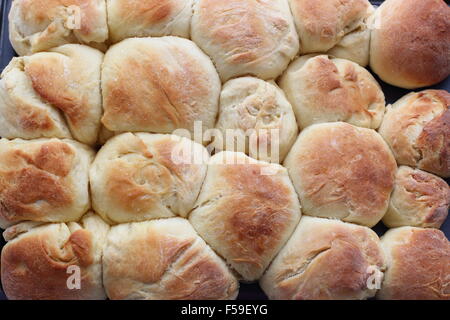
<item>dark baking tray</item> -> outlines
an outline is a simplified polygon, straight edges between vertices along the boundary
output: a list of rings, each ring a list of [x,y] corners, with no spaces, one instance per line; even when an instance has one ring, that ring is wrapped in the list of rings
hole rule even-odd
[[[12,1],[13,0],[1,0],[0,15],[1,19],[0,40],[0,70],[3,70],[12,58],[16,55],[9,41],[8,30],[8,14]],[[267,298],[257,284],[241,284],[240,293],[238,299],[245,300],[262,300]],[[375,75],[375,76],[381,85],[385,94],[387,103],[393,103],[401,97],[410,92],[410,90],[402,89],[388,85],[382,81]],[[450,92],[450,77],[441,83],[429,88],[440,89],[444,89]],[[440,229],[450,238],[450,216]],[[384,234],[384,232],[388,229],[381,223],[374,227],[374,229],[380,236]],[[5,300],[6,298],[1,288],[0,289],[0,300]],[[2,248],[5,242],[0,235],[0,248]],[[373,5],[378,5],[384,1],[371,1]],[[447,179],[447,183],[450,183],[449,179]]]

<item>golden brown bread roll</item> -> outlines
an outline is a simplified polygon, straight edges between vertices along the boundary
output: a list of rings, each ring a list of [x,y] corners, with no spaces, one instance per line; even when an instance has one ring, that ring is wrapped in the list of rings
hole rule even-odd
[[[443,80],[450,75],[450,7],[442,0],[386,0],[376,11],[374,18],[371,36],[370,63],[371,69],[383,80],[388,83],[399,87],[411,89],[433,85]]]
[[[72,138],[86,144],[92,145],[96,143],[99,130],[102,107],[100,88],[100,71],[103,55],[100,51],[89,47],[75,44],[68,44],[45,52],[23,57],[13,58],[9,65],[2,71],[0,82],[0,136],[6,138],[21,138],[25,139],[46,138]]]
[[[385,268],[385,261],[378,236],[369,228],[339,221],[303,216],[292,237],[274,260],[260,281],[260,285],[270,299],[283,300],[337,300],[366,299],[375,296],[377,282],[381,283],[383,272]]]
[[[289,0],[290,5],[299,37],[300,37],[301,49],[301,54],[316,53],[328,53],[337,57],[347,59],[355,62],[365,67],[369,62],[369,50],[370,36],[369,19],[375,10],[368,0],[328,0],[324,1],[310,0]]]
[[[206,174],[206,166],[209,155],[203,146],[185,138],[171,135],[140,133],[124,133],[109,140],[98,153],[91,167],[90,174],[90,180],[93,208],[106,220],[116,223],[139,221],[180,215],[185,218],[193,207]]]
[[[163,37],[161,38],[135,38],[125,40],[111,47],[105,56],[102,71],[102,86],[104,114],[102,120],[106,128],[112,131],[120,131],[166,133],[171,133],[176,129],[186,129],[193,132],[195,121],[200,121],[203,129],[214,127],[217,114],[221,83],[211,60],[190,40],[174,37]]]
[[[334,58],[324,55],[307,55],[301,57],[293,62],[280,79],[279,84],[286,94],[288,99],[292,103],[300,129],[316,123],[343,121],[358,126],[375,129],[380,126],[385,110],[385,98],[380,86],[374,78],[367,70],[348,60]]]
[[[299,51],[299,43],[293,20],[286,0],[200,0],[195,2],[192,23],[191,37],[213,60],[223,82],[235,77],[250,75],[266,80],[277,78]]]
[[[445,181],[434,175],[423,171],[405,166],[401,166],[397,172],[394,189],[392,193],[388,210],[386,214],[383,218],[383,223],[390,228],[396,227],[407,226],[421,227],[425,228],[429,227],[440,228],[447,217],[450,201],[450,189],[448,185]]]
[[[194,209],[191,213],[189,218],[191,223],[202,238],[236,270],[245,281],[252,281],[257,280],[290,236],[299,220],[301,215],[299,202],[285,168],[279,165],[255,160],[242,153],[226,152],[215,154],[210,161],[206,178]]]
[[[105,48],[104,42],[108,39],[108,29],[107,25],[105,0],[14,0],[9,15],[9,24],[10,40],[14,48],[19,55],[28,55],[40,51],[44,51],[54,47],[70,43],[78,43],[90,45],[97,48]]]
[[[42,139],[30,141],[0,139],[0,227],[5,228],[15,223],[26,220],[48,222],[60,222],[77,221],[90,207],[90,202],[88,190],[88,171],[94,156],[93,150],[72,140]]]
[[[395,160],[388,146],[374,130],[355,127],[348,123],[333,123],[317,124],[309,127],[302,132],[284,162],[298,194],[302,205],[302,211],[307,215],[328,218],[334,218],[370,227],[374,226],[382,219],[388,208],[390,194],[393,188],[395,175],[397,168]]]
[[[399,164],[415,167],[433,173],[442,177],[450,177],[450,93],[444,90],[427,90],[416,93],[413,92],[403,97],[392,105],[387,107],[386,114],[380,127],[379,132],[390,146]]]
[[[272,162],[278,162],[282,161],[297,137],[298,131],[296,120],[292,107],[280,89],[272,82],[268,82],[252,77],[243,77],[231,80],[224,84],[220,99],[220,107],[219,116],[216,127],[222,133],[221,137],[214,140],[213,146],[219,150],[223,150],[244,152],[257,159]],[[239,141],[245,142],[239,145]]]
[[[196,233],[188,221],[180,218],[172,218],[144,222],[118,225],[111,228],[103,258],[104,282],[107,294],[110,299],[168,300],[231,300],[237,297],[239,285],[236,279],[224,263],[205,243]]]
[[[106,298],[102,282],[102,254],[109,226],[93,213],[89,213],[79,222],[40,225],[35,223],[22,223],[9,228],[4,233],[4,237],[8,242],[4,247],[1,254],[1,277],[3,289],[9,300],[98,300]],[[75,279],[79,275],[79,283]]]
[[[387,264],[387,268],[382,286],[377,295],[377,299],[388,300],[450,300],[450,243],[442,231],[435,229],[427,229],[411,227],[402,227],[389,230],[381,239],[381,243],[385,253]]]
[[[108,17],[109,34],[110,36],[109,40],[113,43],[118,42],[126,38],[137,37],[158,37],[171,35],[189,38],[190,34],[190,25],[192,14],[193,0],[106,0]]]

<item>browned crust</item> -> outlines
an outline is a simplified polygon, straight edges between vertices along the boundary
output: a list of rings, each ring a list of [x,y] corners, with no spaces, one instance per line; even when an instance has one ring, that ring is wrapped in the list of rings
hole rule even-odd
[[[330,49],[336,44],[344,34],[347,28],[358,19],[363,20],[367,15],[367,11],[370,4],[367,0],[329,0],[325,1],[309,0],[289,0],[296,24],[301,37],[304,32],[315,41],[324,42],[325,47],[323,51]],[[310,50],[303,50],[303,53],[308,53],[315,52]]]
[[[261,175],[263,165],[259,164],[210,164],[209,170],[214,170],[214,178],[208,182],[208,176],[202,190],[208,194],[204,197],[200,194],[197,206],[190,216],[190,220],[202,237],[228,261],[243,278],[249,281],[257,280],[293,230],[300,215],[300,210],[293,187],[278,175]]]
[[[380,128],[380,132],[393,150],[397,160],[401,164],[416,167],[433,173],[443,177],[450,177],[450,93],[444,90],[425,90],[420,92],[410,94],[395,104],[387,113]],[[416,126],[421,126],[415,130]],[[417,135],[417,130],[420,130]]]
[[[356,296],[360,293],[366,290],[368,277],[367,269],[369,265],[365,258],[365,253],[353,243],[338,239],[334,239],[330,245],[330,248],[314,261],[305,272],[302,277],[303,278],[298,291],[292,298],[296,300],[309,300],[313,299],[317,300],[336,299],[341,297]]]
[[[8,299],[19,300],[39,300],[74,299],[88,299],[92,280],[89,274],[83,271],[93,263],[93,245],[90,232],[86,230],[78,230],[73,233],[63,247],[59,248],[52,243],[57,235],[44,233],[18,239],[8,243],[3,249],[1,259],[2,284]],[[69,290],[66,283],[69,276],[66,269],[73,264],[81,268],[81,290]]]
[[[292,178],[302,199],[306,199],[312,204],[312,208],[303,207],[304,212],[311,215],[316,215],[316,210],[320,211],[320,207],[332,204],[343,204],[348,212],[346,217],[354,219],[359,223],[367,223],[366,219],[372,223],[383,216],[387,207],[389,197],[394,185],[395,173],[397,168],[394,158],[385,144],[376,137],[376,133],[372,130],[360,128],[344,123],[317,125],[309,128],[308,140],[302,140],[301,151],[294,153],[289,165]],[[312,136],[311,132],[316,132]]]
[[[73,126],[80,127],[81,123],[89,116],[89,112],[90,107],[85,95],[76,90],[71,88],[70,83],[73,79],[66,79],[64,76],[66,67],[60,57],[56,57],[48,58],[38,59],[26,64],[25,68],[25,72],[30,79],[34,91],[41,97],[53,106],[61,110],[66,115]],[[72,73],[72,77],[76,76]]]
[[[210,102],[214,97],[215,93],[211,86],[216,85],[215,80],[216,75],[210,73],[209,69],[201,64],[203,57],[199,56],[200,51],[186,51],[186,43],[181,41],[178,45],[173,38],[170,42],[162,42],[158,44],[155,38],[147,43],[143,41],[129,42],[130,46],[128,51],[123,58],[114,57],[115,70],[112,78],[103,77],[103,101],[105,111],[102,120],[103,124],[110,130],[123,131],[147,131],[162,133],[171,133],[174,129],[182,128],[193,130],[195,120],[203,120],[204,126],[209,127],[213,125],[211,115],[217,112],[217,106]],[[166,55],[170,53],[174,65],[168,67]],[[109,64],[105,64],[103,69],[109,68]],[[219,92],[217,92],[217,105]]]
[[[228,231],[226,242],[233,248],[232,252],[236,257],[234,261],[262,267],[261,257],[269,251],[273,250],[277,246],[281,236],[291,220],[292,212],[287,205],[292,203],[292,190],[283,183],[268,176],[261,175],[261,165],[231,165],[224,168],[221,175],[227,182],[228,186],[238,186],[235,196],[225,200],[216,208],[217,212],[223,212],[223,221]]]
[[[411,180],[404,181],[404,186],[412,195],[420,195],[420,199],[426,198],[428,203],[428,208],[431,208],[428,215],[424,219],[424,223],[432,225],[441,225],[445,220],[448,214],[448,210],[450,202],[450,189],[446,182],[428,173],[417,170],[411,174]]]
[[[432,172],[440,173],[444,176],[450,176],[450,104],[443,113],[426,124],[417,140],[417,148],[421,150],[423,158],[420,164],[420,168]]]
[[[296,86],[302,96],[302,102],[293,101],[294,106],[297,104],[300,109],[297,113],[300,122],[303,127],[314,124],[314,121],[323,122],[332,120],[337,121],[355,121],[353,118],[357,119],[363,117],[370,119],[369,124],[376,121],[374,119],[384,112],[384,95],[378,84],[375,80],[366,70],[351,62],[343,60],[331,59],[328,56],[322,55],[313,58],[305,67],[301,83]],[[370,108],[375,106],[379,109],[380,104],[383,108],[378,111],[374,111]],[[302,110],[305,114],[305,119],[302,121]],[[338,65],[345,64],[338,69]],[[381,120],[378,120],[377,127]]]
[[[424,171],[404,166],[399,168],[396,177],[395,187],[391,197],[390,210],[383,220],[389,227],[409,225],[424,227],[432,227],[439,228],[446,219],[450,202],[450,189],[447,183],[438,177]]]
[[[384,2],[380,9],[379,17],[382,21],[375,28],[372,34],[371,53],[371,65],[373,70],[386,82],[399,86],[409,88],[423,87],[437,83],[446,78],[450,73],[450,9],[443,0],[389,0]]]
[[[368,278],[372,275],[369,266],[383,272],[385,265],[384,258],[377,235],[368,228],[326,219],[303,217],[294,234],[271,266],[262,280],[262,286],[271,299],[319,300],[338,299],[361,299],[369,297],[376,292],[367,288]]]
[[[140,299],[188,300],[225,299],[230,298],[238,289],[238,284],[225,265],[221,265],[220,260],[206,245],[201,239],[193,233],[180,238],[159,231],[151,224],[164,223],[170,223],[171,219],[163,222],[154,221],[133,225],[137,227],[146,224],[146,230],[141,230],[133,234],[140,234],[130,238],[116,239],[114,244],[107,248],[104,258],[105,284],[109,298],[114,300],[129,299],[138,295]],[[142,292],[138,293],[134,290],[142,287]],[[180,234],[186,231],[179,229]],[[186,226],[190,228],[189,224],[185,221]],[[171,227],[176,228],[176,223]]]
[[[41,145],[35,153],[28,153],[21,150],[12,148],[9,152],[4,152],[1,162],[4,166],[0,171],[0,216],[7,221],[16,222],[23,220],[30,220],[39,219],[46,215],[45,210],[39,210],[33,205],[37,201],[42,201],[46,202],[48,206],[55,208],[62,208],[70,205],[74,200],[71,195],[70,188],[65,180],[72,168],[75,155],[74,150],[65,143],[57,141],[52,141]]]
[[[443,233],[439,230],[433,229],[419,229],[415,228],[410,231],[410,235],[401,235],[405,239],[394,245],[390,251],[391,257],[391,263],[388,267],[385,281],[382,290],[380,294],[383,299],[411,299],[415,300],[428,299],[433,299],[450,300],[450,244]]]

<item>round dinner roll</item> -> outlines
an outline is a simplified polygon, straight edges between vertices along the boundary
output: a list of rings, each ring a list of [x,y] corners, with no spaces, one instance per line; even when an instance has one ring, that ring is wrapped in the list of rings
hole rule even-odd
[[[216,128],[220,130],[221,135],[215,138],[213,145],[217,150],[223,150],[244,152],[256,159],[278,163],[283,160],[298,135],[298,128],[292,107],[282,92],[274,82],[268,82],[252,77],[244,77],[231,80],[224,84],[220,99],[220,110]]]
[[[109,31],[109,40],[113,43],[132,37],[158,37],[171,35],[180,37],[189,38],[190,34],[190,26],[193,8],[193,0],[106,0]]]
[[[105,289],[109,298],[115,300],[231,300],[236,298],[239,290],[239,283],[226,265],[196,233],[187,220],[180,218],[172,218],[135,223],[125,224],[112,227],[108,237],[103,257],[103,276]]]
[[[375,10],[368,0],[328,0],[324,1],[310,0],[289,0],[297,31],[300,38],[301,50],[301,54],[316,53],[328,53],[337,57],[351,60],[363,66],[368,65],[369,61],[370,34],[369,21]]]
[[[16,225],[6,230],[3,235],[8,242],[3,248],[1,255],[1,280],[4,291],[8,299],[13,300],[100,300],[106,298],[102,282],[102,254],[109,226],[93,213],[87,213],[80,222],[49,224],[42,225],[38,223],[27,222]]]
[[[346,123],[326,123],[311,126],[304,130],[300,135],[284,162],[299,196],[303,213],[307,215],[326,218],[333,218],[366,226],[372,227],[380,221],[388,209],[390,194],[393,188],[395,176],[397,168],[395,160],[387,145],[383,140],[374,130],[356,127]]]
[[[274,260],[260,281],[260,285],[271,300],[360,300],[372,297],[376,294],[377,286],[381,283],[385,266],[385,262],[379,239],[375,232],[369,228],[339,221],[304,216],[288,242]]]
[[[326,55],[307,55],[301,57],[292,63],[280,79],[279,83],[293,107],[300,128],[303,129],[310,125],[317,123],[343,121],[357,126],[375,129],[380,126],[385,110],[385,97],[380,86],[372,75],[367,70],[348,60],[333,58]]]
[[[391,229],[381,238],[381,244],[385,253],[387,264],[387,268],[382,286],[377,295],[377,299],[388,300],[450,300],[450,243],[442,231],[436,229],[409,227],[403,227],[399,228]]]
[[[191,40],[174,37],[163,37],[161,38],[139,38],[127,39],[111,47],[105,56],[102,72],[102,86],[104,114],[102,120],[107,129],[114,131],[127,131],[136,132],[141,131],[159,133],[171,133],[177,129],[187,129],[193,132],[194,122],[200,121],[203,129],[213,128],[216,120],[221,84],[214,66],[210,60]]]
[[[88,184],[88,173],[89,167],[94,157],[94,152],[89,148],[72,140],[44,139],[29,141],[18,139],[12,140],[0,139],[0,229],[25,220],[46,222],[60,222],[77,221],[90,207]]]
[[[207,175],[194,209],[191,213],[189,219],[193,226],[203,239],[239,273],[241,278],[246,281],[253,281],[259,279],[269,264],[289,238],[298,222],[301,216],[300,205],[286,169],[279,165],[255,160],[242,153],[226,152],[215,154],[209,162]]]
[[[223,82],[235,77],[250,75],[266,80],[277,78],[299,51],[299,42],[287,0],[201,0],[197,0],[194,6],[194,11],[191,28],[191,37],[213,60]]]
[[[450,7],[442,0],[386,0],[376,11],[373,24],[373,30],[371,34],[370,59],[370,67],[383,81],[399,87],[411,89],[433,85],[447,78],[450,74]]]
[[[105,220],[115,223],[131,222],[159,218],[178,216],[186,217],[193,207],[198,195],[206,173],[209,154],[203,146],[185,138],[172,135],[141,133],[124,133],[109,140],[99,151],[91,167],[90,176],[92,203],[93,207]]]
[[[108,31],[106,15],[106,7],[105,0],[13,0],[9,15],[9,36],[11,43],[15,50],[19,55],[27,55],[41,51],[45,51],[51,48],[70,43],[77,43],[86,44],[94,47],[105,48],[104,42],[108,39]]]
[[[443,90],[427,90],[417,93],[412,92],[403,97],[391,106],[388,106],[384,119],[379,129],[379,132],[389,145],[393,152],[398,163],[400,164],[418,168],[433,173],[442,177],[450,177],[450,93]]]
[[[72,138],[86,144],[92,145],[96,142],[100,127],[100,120],[102,113],[102,105],[100,89],[100,72],[103,55],[100,51],[86,46],[74,44],[68,44],[51,50],[29,56],[14,58],[3,71],[0,78],[0,136],[8,139],[17,138],[29,139],[44,138]]]
[[[397,172],[396,176],[394,189],[392,193],[388,210],[386,214],[383,218],[383,223],[390,228],[405,226],[440,228],[447,217],[450,203],[450,189],[447,183],[443,180],[432,174],[405,166],[401,166]]]

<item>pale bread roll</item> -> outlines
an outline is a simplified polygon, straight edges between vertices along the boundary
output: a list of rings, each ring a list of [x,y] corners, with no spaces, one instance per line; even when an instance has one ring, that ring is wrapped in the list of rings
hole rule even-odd
[[[383,218],[383,223],[390,228],[405,226],[440,228],[447,217],[450,203],[450,189],[447,182],[436,176],[418,169],[414,169],[406,166],[401,166],[397,172],[396,176],[394,189],[392,193],[388,210],[386,214]]]
[[[287,0],[262,0],[258,1],[250,0],[198,0],[194,6],[194,14],[192,20],[191,37],[213,60],[223,82],[235,77],[250,75],[255,76],[264,80],[274,79],[281,74],[291,60],[295,57],[299,50],[299,42]]]
[[[414,167],[433,173],[442,177],[450,177],[450,93],[444,90],[427,90],[416,93],[410,93],[400,99],[392,105],[388,106],[382,123],[379,129],[379,132],[390,146],[399,164]]]
[[[102,113],[102,105],[100,87],[100,72],[103,55],[100,51],[86,46],[74,44],[70,44],[52,49],[48,52],[42,52],[29,56],[14,58],[2,72],[0,80],[0,136],[8,139],[17,138],[29,139],[42,138],[72,138],[86,144],[92,145],[96,143],[100,127],[100,120]]]
[[[91,167],[90,174],[91,195],[93,208],[106,220],[115,223],[122,223],[177,216],[186,217],[193,207],[198,195],[206,173],[206,168],[209,155],[203,146],[185,138],[172,135],[141,133],[124,133],[109,140],[99,151]]]
[[[268,82],[252,77],[243,77],[231,80],[224,84],[220,99],[220,109],[216,128],[220,130],[221,136],[214,139],[213,146],[218,150],[223,150],[244,152],[257,159],[276,163],[282,161],[297,137],[298,131],[296,120],[292,107],[280,89],[272,82]]]
[[[191,213],[189,219],[193,226],[203,239],[235,269],[244,281],[253,281],[259,279],[271,261],[289,238],[300,218],[301,214],[299,202],[286,169],[277,164],[271,164],[249,158],[245,154],[225,151],[214,155],[210,161],[206,178],[194,209]]]
[[[70,43],[77,43],[89,45],[97,48],[106,49],[105,42],[108,37],[108,31],[106,15],[106,7],[105,0],[13,0],[9,15],[9,36],[11,43],[16,51],[20,55],[27,55],[41,51],[45,51],[51,48]]]
[[[387,268],[381,290],[377,293],[377,298],[383,300],[450,300],[450,295],[449,291],[450,283],[450,243],[442,231],[435,229],[427,229],[411,227],[402,227],[400,228],[390,229],[381,239],[381,243],[386,256]]]
[[[348,123],[333,123],[317,124],[309,127],[302,132],[285,160],[284,165],[288,170],[301,202],[303,213],[307,215],[326,218],[333,218],[370,227],[375,226],[383,217],[388,209],[390,194],[393,189],[397,166],[394,158],[388,146],[374,130],[356,127]]]
[[[369,23],[371,15],[374,13],[374,9],[368,0],[327,0],[323,1],[313,0],[289,0],[297,31],[300,38],[302,54],[317,53],[328,53],[337,57],[351,60],[365,67],[369,62],[369,55],[370,33]]]
[[[275,259],[260,281],[260,285],[270,299],[281,300],[360,300],[369,298],[374,296],[376,292],[376,285],[381,283],[385,266],[385,260],[378,236],[369,228],[339,221],[303,216],[293,235]]]
[[[3,234],[8,243],[4,246],[1,255],[1,277],[3,289],[9,300],[101,300],[106,298],[102,281],[102,255],[109,227],[104,221],[91,212],[83,217],[80,222],[45,224],[41,225],[34,223],[22,223],[9,228]],[[79,276],[79,282],[75,279]]]
[[[90,207],[90,202],[88,186],[88,173],[90,165],[94,157],[94,151],[83,145],[71,140],[43,139],[28,141],[18,139],[12,140],[0,139],[0,227],[5,228],[11,225],[25,220],[47,222],[60,222],[77,221]]]
[[[195,121],[201,121],[200,125],[203,130],[214,127],[217,115],[221,83],[211,60],[190,40],[174,37],[163,37],[161,38],[135,38],[125,40],[111,47],[105,56],[102,71],[102,86],[104,114],[102,120],[106,128],[112,131],[135,132],[171,133],[177,129],[185,129],[193,133]]]
[[[357,126],[375,129],[380,126],[385,110],[385,97],[379,84],[369,72],[355,63],[348,60],[334,58],[324,55],[307,55],[301,57],[292,63],[280,79],[279,83],[293,107],[300,128],[303,129],[310,125],[317,123],[343,121]]]
[[[190,34],[190,26],[192,14],[193,0],[106,0],[108,17],[109,35],[109,40],[113,43],[132,37],[146,37],[150,36],[154,37],[169,36],[169,35],[189,38]]]
[[[180,218],[166,219],[119,225],[112,227],[103,256],[103,273],[105,288],[109,298],[115,300],[230,300],[237,298],[239,283],[223,261],[216,255],[196,233],[188,221]]]

